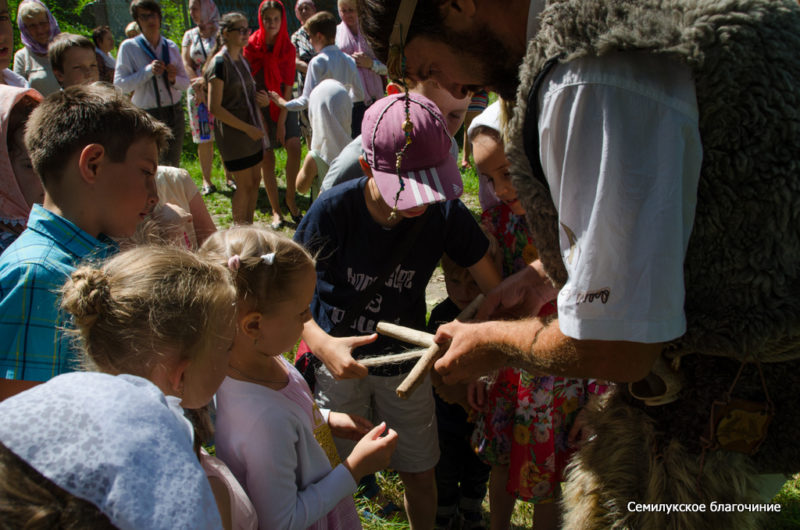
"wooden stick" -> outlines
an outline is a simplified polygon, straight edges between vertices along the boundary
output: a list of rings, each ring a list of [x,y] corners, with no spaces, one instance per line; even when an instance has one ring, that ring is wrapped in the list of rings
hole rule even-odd
[[[440,349],[439,345],[434,343],[425,352],[408,375],[397,388],[396,392],[398,396],[404,399],[408,399],[414,391],[422,382],[440,355]],[[479,294],[455,319],[463,322],[469,320],[474,316],[484,299],[484,294]]]
[[[369,358],[358,360],[359,363],[367,367],[380,366],[387,364],[402,362],[408,360],[417,359],[423,355],[426,349],[418,349],[414,350],[411,350],[401,353]]]
[[[433,339],[433,335],[425,332],[391,323],[382,321],[376,325],[376,331],[379,333],[420,347],[427,348],[434,344]]]

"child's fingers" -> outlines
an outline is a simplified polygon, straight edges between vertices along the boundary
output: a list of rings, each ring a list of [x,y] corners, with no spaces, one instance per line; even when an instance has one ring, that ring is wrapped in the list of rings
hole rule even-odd
[[[374,342],[378,337],[378,333],[372,333],[374,334],[363,336],[353,337],[351,345],[353,348],[365,345]]]
[[[386,425],[385,420],[379,424],[373,427],[364,437],[374,440],[380,438],[383,433],[386,429]]]
[[[390,452],[393,452],[397,445],[399,436],[397,432],[393,429],[388,429],[387,434],[383,438],[384,443],[386,443],[386,447],[390,449]]]

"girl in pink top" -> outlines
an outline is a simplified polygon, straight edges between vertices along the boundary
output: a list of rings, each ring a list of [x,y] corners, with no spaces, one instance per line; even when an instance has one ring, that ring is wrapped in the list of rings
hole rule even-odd
[[[310,317],[309,305],[316,285],[314,261],[305,249],[287,238],[272,231],[250,227],[240,227],[213,234],[200,249],[203,255],[228,266],[234,276],[238,294],[237,333],[232,346],[228,374],[217,394],[216,450],[218,456],[225,462],[246,491],[256,509],[260,529],[342,529],[361,528],[352,496],[362,476],[386,468],[397,441],[397,433],[390,429],[384,436],[385,424],[373,427],[365,418],[318,409],[304,378],[280,355],[293,347]],[[342,462],[333,443],[332,435],[361,440]]]

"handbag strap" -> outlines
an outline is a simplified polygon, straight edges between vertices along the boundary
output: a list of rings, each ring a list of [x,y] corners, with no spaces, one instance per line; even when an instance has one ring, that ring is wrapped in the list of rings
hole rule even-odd
[[[391,274],[406,255],[416,240],[418,235],[426,223],[430,213],[430,207],[425,212],[425,213],[416,219],[414,224],[408,232],[404,240],[396,247],[387,262],[386,266],[376,280],[361,292],[358,297],[347,309],[343,319],[329,332],[332,336],[336,330],[338,331],[349,328],[356,319],[361,310],[365,308],[371,302],[378,290],[387,280]]]

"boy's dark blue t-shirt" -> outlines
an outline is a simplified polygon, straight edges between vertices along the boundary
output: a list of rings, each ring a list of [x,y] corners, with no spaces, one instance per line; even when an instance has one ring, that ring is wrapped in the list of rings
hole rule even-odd
[[[432,273],[445,251],[459,266],[468,267],[478,262],[487,252],[488,241],[467,208],[458,200],[430,205],[425,225],[408,251],[384,285],[380,287],[367,307],[351,308],[359,294],[383,272],[394,251],[414,224],[415,219],[405,219],[392,229],[386,229],[373,220],[367,208],[364,192],[367,177],[334,186],[314,202],[295,233],[294,239],[317,255],[317,284],[311,307],[313,317],[322,329],[337,336],[373,334],[378,321],[387,321],[422,330],[426,327],[426,311],[425,290]],[[356,359],[403,351],[413,346],[380,335],[376,342],[356,349],[353,354]],[[348,310],[358,311],[358,316],[349,329],[334,329]],[[374,375],[393,375],[407,371],[409,366],[369,369]]]

